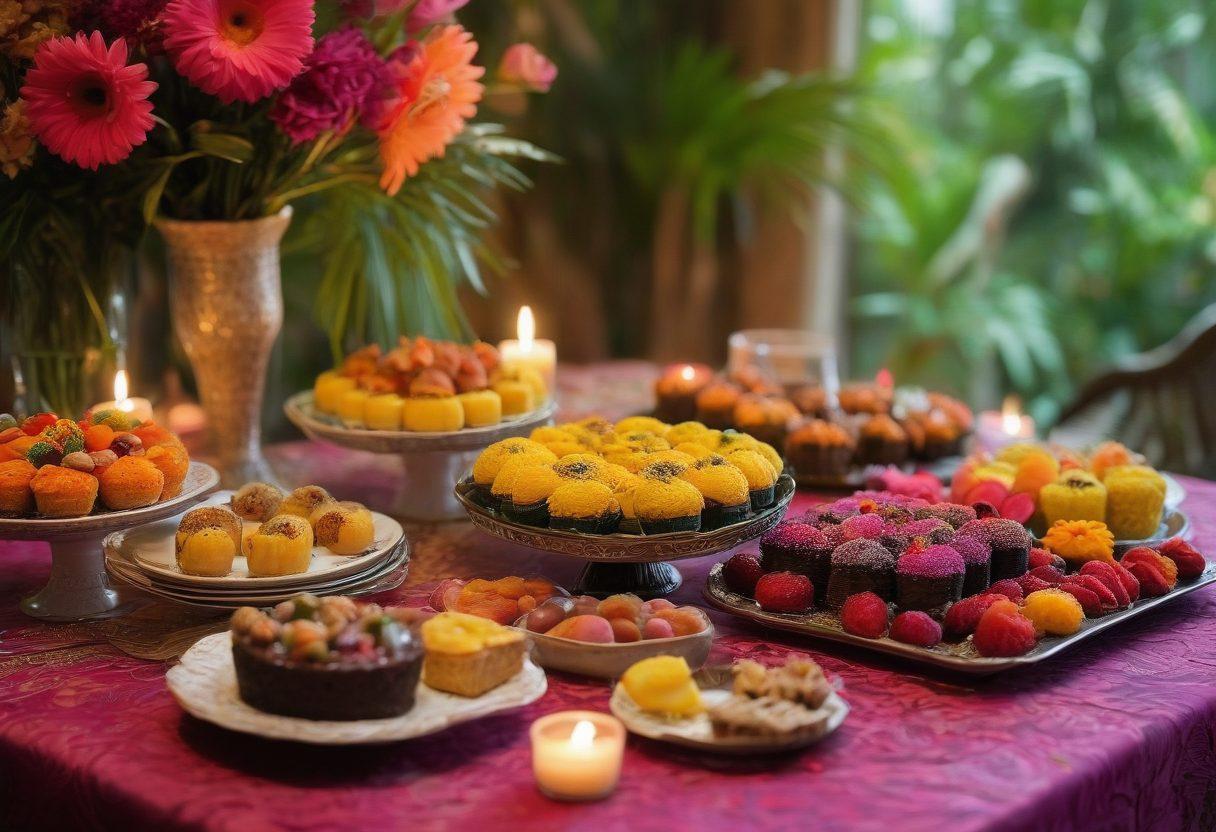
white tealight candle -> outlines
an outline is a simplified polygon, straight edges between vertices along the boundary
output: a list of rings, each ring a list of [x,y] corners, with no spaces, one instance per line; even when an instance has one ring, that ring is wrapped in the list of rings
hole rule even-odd
[[[116,409],[122,411],[140,422],[151,420],[154,416],[150,401],[143,397],[128,397],[129,382],[126,369],[117,370],[114,383],[114,400],[97,404],[92,407],[91,411],[111,410]]]
[[[985,411],[980,414],[977,429],[977,437],[982,448],[990,452],[996,452],[1013,443],[1033,440],[1036,435],[1036,426],[1033,418],[1021,412],[1020,401],[1016,396],[1010,395],[1004,400],[1001,411]]]
[[[553,392],[556,367],[556,349],[553,340],[535,339],[535,322],[531,308],[525,305],[520,309],[517,321],[517,339],[504,340],[498,346],[504,370],[508,370],[529,367],[536,370],[544,380],[549,390]]]
[[[531,727],[533,771],[538,787],[545,795],[558,800],[585,801],[602,799],[613,792],[619,780],[626,731],[621,722],[608,714],[588,711],[570,711],[554,713],[536,720]]]

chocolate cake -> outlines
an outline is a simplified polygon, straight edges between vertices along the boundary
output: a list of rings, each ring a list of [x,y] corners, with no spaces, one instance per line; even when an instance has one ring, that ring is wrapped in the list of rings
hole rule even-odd
[[[962,596],[965,566],[962,556],[952,547],[944,545],[933,545],[923,549],[913,549],[904,554],[896,564],[896,604],[903,610],[918,610],[928,612],[942,609],[948,604],[959,600]]]
[[[878,542],[866,539],[858,539],[843,543],[834,549],[831,558],[831,569],[826,596],[827,606],[838,610],[848,597],[858,593],[870,591],[887,601],[893,600],[894,592],[895,560],[892,554]]]

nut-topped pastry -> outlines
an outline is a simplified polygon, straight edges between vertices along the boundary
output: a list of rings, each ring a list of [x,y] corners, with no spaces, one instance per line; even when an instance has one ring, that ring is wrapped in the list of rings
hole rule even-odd
[[[737,695],[753,698],[770,697],[793,702],[812,709],[819,708],[832,692],[832,687],[818,664],[806,657],[791,656],[783,666],[769,668],[750,660],[739,660],[731,667],[734,677],[733,692]]]
[[[278,576],[301,573],[308,569],[314,540],[313,531],[307,520],[292,514],[280,514],[263,524],[248,540],[247,558],[250,575],[256,577]]]
[[[312,524],[316,544],[322,546],[339,555],[355,555],[366,551],[373,543],[375,536],[373,515],[366,507],[356,502],[344,501],[320,507],[314,515]]]
[[[281,502],[276,513],[282,515],[294,515],[307,521],[318,508],[325,504],[334,502],[334,498],[322,487],[315,485],[306,485],[295,489],[286,497]]]
[[[285,496],[282,490],[275,485],[263,482],[252,482],[244,485],[235,493],[231,501],[232,509],[241,519],[258,522],[265,522],[278,513]]]
[[[175,556],[179,569],[187,574],[211,577],[222,577],[231,571],[234,557],[240,550],[242,539],[242,521],[226,506],[204,506],[189,511],[183,516],[175,536]]]
[[[247,606],[234,611],[231,621],[233,653],[240,698],[261,711],[311,719],[342,720],[389,718],[411,710],[422,665],[423,648],[409,626],[411,615],[405,610],[385,609],[341,596],[320,598],[308,594],[278,604],[269,614]]]

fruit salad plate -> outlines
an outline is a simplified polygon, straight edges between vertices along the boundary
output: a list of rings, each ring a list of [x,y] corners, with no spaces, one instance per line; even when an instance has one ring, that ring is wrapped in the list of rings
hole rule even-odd
[[[826,611],[814,611],[802,614],[773,613],[762,610],[755,601],[730,589],[723,578],[723,564],[717,564],[710,571],[703,594],[710,604],[735,616],[772,628],[853,646],[906,659],[929,666],[974,675],[988,675],[1013,668],[1030,666],[1070,649],[1096,634],[1118,626],[1124,622],[1216,582],[1216,563],[1209,562],[1199,578],[1180,584],[1163,596],[1138,600],[1129,607],[1097,618],[1086,618],[1077,632],[1065,637],[1048,636],[1039,640],[1034,648],[1022,655],[1014,657],[983,657],[975,648],[970,638],[957,643],[943,642],[931,648],[918,647],[887,638],[871,639],[848,633],[842,628],[838,614]]]
[[[207,636],[196,643],[166,675],[168,690],[186,712],[197,718],[231,730],[276,740],[286,740],[319,745],[346,745],[388,743],[433,734],[458,724],[527,705],[539,699],[548,688],[544,672],[526,657],[520,672],[503,684],[476,698],[468,698],[437,691],[419,681],[413,709],[394,718],[345,721],[313,720],[276,715],[257,710],[240,699],[233,659],[231,635],[225,632]]]
[[[822,713],[814,729],[791,738],[734,737],[726,738],[715,736],[709,716],[705,713],[683,718],[669,718],[643,711],[630,696],[622,684],[617,683],[609,703],[611,711],[632,733],[657,741],[714,753],[732,755],[745,755],[786,752],[804,748],[819,742],[839,728],[849,714],[849,706],[834,690],[817,710]],[[730,665],[702,668],[693,677],[701,691],[702,701],[709,707],[731,698],[732,678]]]

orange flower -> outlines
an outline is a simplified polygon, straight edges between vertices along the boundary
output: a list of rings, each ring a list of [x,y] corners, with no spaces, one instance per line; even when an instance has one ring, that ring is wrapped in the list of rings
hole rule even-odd
[[[477,102],[482,98],[483,86],[476,81],[484,74],[484,68],[470,64],[478,48],[471,34],[457,24],[436,28],[406,59],[405,71],[397,73],[395,84],[400,100],[379,132],[381,157],[385,167],[379,183],[389,195],[396,194],[407,177],[415,175],[421,163],[443,154],[447,145],[463,130],[466,120],[475,115]]]
[[[1086,520],[1057,520],[1043,537],[1043,543],[1052,552],[1071,562],[1081,562],[1091,560],[1098,560],[1113,562],[1113,549],[1114,537],[1104,522]]]

